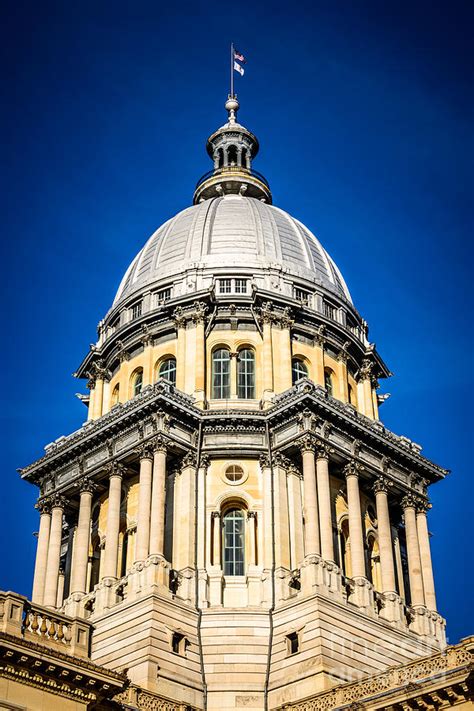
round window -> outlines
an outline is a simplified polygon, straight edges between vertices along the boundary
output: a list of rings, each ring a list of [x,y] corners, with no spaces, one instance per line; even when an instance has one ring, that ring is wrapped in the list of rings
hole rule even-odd
[[[241,481],[244,476],[244,472],[241,466],[235,465],[231,465],[226,468],[225,472],[225,476],[227,480],[233,483],[237,483]]]

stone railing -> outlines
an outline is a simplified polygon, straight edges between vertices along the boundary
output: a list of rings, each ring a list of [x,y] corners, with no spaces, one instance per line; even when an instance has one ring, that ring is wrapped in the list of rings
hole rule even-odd
[[[443,652],[408,663],[358,681],[352,682],[318,694],[299,702],[284,704],[278,707],[276,711],[330,711],[343,708],[365,708],[362,702],[376,695],[384,695],[401,688],[406,690],[407,684],[420,684],[431,677],[435,677],[441,685],[444,677],[448,682],[449,672],[465,667],[470,670],[474,657],[474,638],[470,637],[456,646],[449,647]],[[389,704],[383,706],[383,699],[379,698],[380,705],[376,704],[373,708],[388,708]]]
[[[90,643],[92,624],[82,619],[68,617],[48,608],[32,603],[25,597],[12,592],[6,592],[0,591],[0,631],[51,648],[73,655],[84,658],[89,658]]]

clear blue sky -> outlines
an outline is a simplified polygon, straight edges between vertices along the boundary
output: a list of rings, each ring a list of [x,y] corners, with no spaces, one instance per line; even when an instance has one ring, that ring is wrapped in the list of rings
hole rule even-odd
[[[430,525],[440,611],[448,618],[448,635],[452,642],[474,630],[469,614],[468,576],[472,574],[472,396],[472,252],[468,231],[472,226],[472,106],[468,97],[472,89],[470,36],[473,22],[472,2],[406,1],[201,3],[121,2],[26,2],[14,0],[3,4],[2,169],[3,294],[2,521],[0,587],[29,594],[34,560],[35,490],[17,477],[16,469],[41,456],[43,445],[80,427],[87,411],[73,394],[86,388],[71,377],[95,336],[95,325],[108,309],[124,270],[153,229],[190,203],[196,179],[212,166],[204,151],[206,136],[225,121],[223,106],[228,88],[228,44],[231,38],[248,57],[246,76],[236,79],[243,121],[260,139],[262,150],[254,166],[269,178],[275,202],[314,230],[342,270],[357,306],[370,325],[370,334],[395,376],[382,387],[393,395],[380,412],[387,427],[422,444],[426,455],[453,471],[447,480],[433,488]]]

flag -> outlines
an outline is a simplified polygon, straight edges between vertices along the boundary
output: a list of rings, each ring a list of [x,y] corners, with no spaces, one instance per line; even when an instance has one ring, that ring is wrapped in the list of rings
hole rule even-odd
[[[245,72],[244,73],[244,68],[236,61],[234,61],[234,71],[238,72],[241,76],[243,76]]]
[[[236,50],[234,50],[234,59],[235,59],[245,64],[246,62],[246,60],[243,54],[240,53]]]

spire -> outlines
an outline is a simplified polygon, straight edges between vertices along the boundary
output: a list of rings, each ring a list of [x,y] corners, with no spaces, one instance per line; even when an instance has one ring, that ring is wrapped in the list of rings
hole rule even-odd
[[[228,116],[228,121],[208,138],[206,147],[209,157],[213,160],[214,168],[200,178],[197,184],[193,199],[194,205],[204,200],[227,194],[244,194],[271,204],[272,200],[271,192],[266,178],[252,168],[252,162],[259,150],[259,143],[255,135],[237,121],[237,113],[240,106],[236,95],[229,94],[225,106]]]

